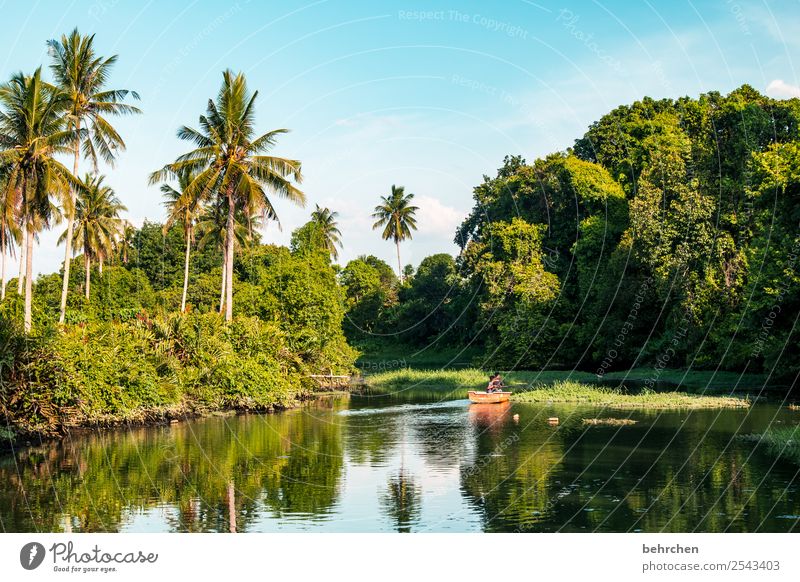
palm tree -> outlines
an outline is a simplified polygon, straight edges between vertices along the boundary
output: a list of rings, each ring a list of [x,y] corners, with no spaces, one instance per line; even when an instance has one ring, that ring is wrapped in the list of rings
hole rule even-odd
[[[104,176],[86,174],[83,181],[84,187],[78,194],[72,228],[74,233],[73,250],[83,249],[85,268],[85,298],[90,299],[91,263],[94,259],[101,265],[113,250],[116,238],[122,233],[124,222],[119,216],[120,212],[127,210],[116,196],[112,188],[104,184]],[[70,230],[69,225],[58,241],[65,241]]]
[[[186,243],[183,290],[181,304],[181,312],[185,312],[189,272],[189,265],[191,245],[194,241],[194,228],[202,208],[197,199],[192,199],[185,194],[186,189],[193,179],[190,173],[186,172],[179,176],[179,191],[168,184],[162,184],[161,189],[165,199],[164,204],[168,211],[168,216],[163,229],[165,235],[176,222],[180,222],[184,232]]]
[[[392,185],[390,197],[381,197],[381,204],[375,207],[372,217],[377,219],[372,229],[383,227],[382,238],[386,240],[392,239],[396,243],[399,275],[402,282],[403,276],[402,267],[400,259],[400,242],[412,238],[411,230],[417,230],[415,214],[419,207],[409,205],[415,194],[404,195],[404,187]]]
[[[127,265],[129,258],[129,253],[133,250],[136,233],[136,229],[134,225],[125,220],[116,248],[119,258],[123,264]]]
[[[184,126],[178,132],[178,138],[195,143],[197,148],[181,156],[174,162],[151,174],[149,183],[154,184],[188,171],[196,176],[184,191],[187,196],[203,203],[217,197],[225,198],[227,205],[227,215],[223,274],[225,291],[225,319],[232,320],[232,291],[235,215],[238,209],[245,209],[248,216],[257,211],[267,219],[276,217],[275,210],[264,188],[301,205],[305,204],[305,195],[291,183],[289,177],[299,184],[302,178],[300,161],[265,155],[276,143],[278,136],[289,131],[285,129],[274,130],[255,138],[255,116],[254,103],[258,92],[250,94],[243,73],[235,75],[227,69],[223,74],[223,83],[216,101],[209,100],[206,115],[199,118],[200,131]]]
[[[5,300],[6,288],[6,255],[14,256],[14,245],[21,245],[21,230],[16,220],[16,214],[15,209],[12,203],[12,192],[8,190],[7,183],[4,179],[0,186],[0,251],[2,264],[0,268],[0,301]]]
[[[37,230],[50,227],[54,206],[52,198],[56,198],[67,210],[71,210],[70,187],[79,185],[79,181],[54,156],[69,153],[74,134],[65,124],[66,98],[59,90],[41,80],[41,68],[28,77],[19,72],[0,88],[0,165],[4,166],[7,176],[5,199],[17,212],[18,220],[24,232],[25,260],[25,294],[24,327],[26,333],[31,331],[33,243]]]
[[[341,234],[336,219],[339,213],[330,211],[328,208],[321,208],[318,204],[311,216],[311,221],[318,227],[323,239],[323,243],[325,247],[329,252],[334,260],[338,259],[338,251],[336,246],[342,247]]]
[[[225,297],[227,279],[224,266],[227,261],[227,249],[226,244],[228,213],[226,198],[219,198],[212,204],[205,206],[195,226],[195,230],[199,236],[198,248],[203,249],[211,245],[223,252],[223,267],[219,308],[221,314],[225,305]],[[242,208],[236,211],[234,231],[234,253],[237,248],[245,248],[254,239],[253,231],[261,228],[262,215],[258,214],[247,216]]]
[[[67,128],[75,131],[72,144],[73,166],[73,175],[77,176],[81,149],[84,156],[90,159],[96,173],[98,157],[113,167],[116,151],[125,151],[125,142],[105,117],[129,114],[142,113],[138,108],[122,103],[129,93],[138,101],[139,95],[134,91],[105,89],[111,70],[117,59],[116,55],[106,58],[96,56],[93,45],[94,35],[82,36],[76,27],[69,35],[62,35],[60,41],[54,39],[47,42],[52,62],[50,66],[59,87],[66,95],[69,103],[66,114]],[[70,213],[68,220],[59,322],[63,324],[65,317],[72,246],[74,214]],[[75,206],[76,193],[72,192],[72,207]]]

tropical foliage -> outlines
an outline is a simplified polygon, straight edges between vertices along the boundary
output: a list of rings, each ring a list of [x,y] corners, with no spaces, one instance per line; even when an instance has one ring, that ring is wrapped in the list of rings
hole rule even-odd
[[[107,117],[140,113],[140,109],[122,102],[129,94],[138,101],[139,95],[134,91],[105,89],[111,70],[117,59],[116,55],[105,58],[97,56],[94,49],[94,35],[81,35],[76,27],[69,35],[62,35],[60,40],[51,40],[47,43],[51,60],[50,66],[57,86],[66,100],[66,110],[64,116],[66,128],[72,132],[73,175],[77,176],[81,153],[93,163],[93,169],[97,172],[99,158],[113,167],[118,152],[126,150],[124,140],[109,122]],[[68,214],[68,224],[64,241],[66,246],[59,322],[64,323],[70,271],[74,217],[71,210]],[[71,204],[75,204],[75,190]]]
[[[277,213],[267,193],[272,192],[301,205],[305,205],[305,195],[292,184],[291,179],[298,183],[302,180],[300,161],[265,154],[275,146],[280,135],[286,133],[287,129],[277,129],[256,137],[254,105],[258,92],[250,93],[244,75],[227,70],[223,74],[223,83],[216,101],[209,100],[206,114],[199,118],[199,130],[184,126],[178,132],[178,137],[197,146],[160,170],[153,173],[150,179],[152,184],[187,173],[194,176],[183,192],[184,196],[201,203],[224,201],[227,215],[223,260],[224,312],[227,322],[233,318],[233,271],[236,212],[241,209],[246,215],[261,214],[266,219],[277,219]]]

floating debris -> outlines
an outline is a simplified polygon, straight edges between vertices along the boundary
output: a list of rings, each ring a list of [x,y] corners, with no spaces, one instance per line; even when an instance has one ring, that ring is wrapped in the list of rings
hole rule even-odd
[[[638,421],[629,419],[607,418],[584,418],[582,421],[584,425],[589,425],[596,426],[600,425],[607,426],[622,426],[635,425]]]

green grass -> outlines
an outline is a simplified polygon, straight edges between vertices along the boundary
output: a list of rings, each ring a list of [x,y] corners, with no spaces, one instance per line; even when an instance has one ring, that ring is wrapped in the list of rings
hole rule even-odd
[[[379,367],[376,359],[372,365],[373,374],[368,366],[361,369],[367,375],[371,386],[381,386],[415,384],[420,386],[461,387],[481,388],[485,386],[489,372],[469,367],[456,369],[427,369],[423,366],[411,366],[388,370],[389,366]],[[741,374],[734,372],[663,370],[658,374],[657,381],[661,386],[673,384],[688,392],[709,394],[740,392],[745,393],[760,392],[766,382],[766,376],[762,374]],[[595,383],[601,380],[604,384],[627,383],[631,386],[640,385],[655,376],[652,368],[637,368],[628,371],[608,373],[600,379],[593,372],[549,370],[545,371],[526,371],[502,372],[507,384],[516,385],[546,384],[561,381],[572,381],[588,383]],[[393,361],[388,359],[380,361],[387,363]],[[399,359],[401,354],[393,354]]]
[[[651,409],[677,409],[722,408],[745,407],[751,405],[748,399],[724,396],[704,396],[675,392],[658,392],[646,391],[636,394],[631,394],[601,386],[584,384],[578,382],[566,381],[545,385],[538,385],[529,390],[515,393],[512,397],[515,401],[537,403],[574,403],[622,409],[646,408]]]
[[[587,383],[596,377],[592,374],[579,372],[570,374],[573,379],[564,381],[562,372],[511,372],[504,375],[506,385],[515,393],[511,398],[520,402],[575,403],[621,408],[699,408],[744,407],[749,406],[749,399],[721,396],[700,396],[692,394],[673,392],[656,392],[648,391],[637,394],[629,394],[624,391]],[[467,390],[484,390],[488,382],[488,373],[475,369],[451,370],[418,370],[402,369],[368,376],[365,380],[371,394],[400,394],[406,393],[422,394],[429,393],[443,398],[452,397],[464,397]]]
[[[789,460],[800,465],[800,425],[792,427],[782,427],[770,428],[764,434],[748,435],[746,439],[760,444],[764,446],[769,454],[781,458]]]

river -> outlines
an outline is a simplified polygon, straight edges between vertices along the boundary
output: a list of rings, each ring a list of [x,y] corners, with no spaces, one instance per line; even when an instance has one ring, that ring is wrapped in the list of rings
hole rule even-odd
[[[294,410],[268,415],[215,416],[170,425],[85,433],[0,456],[0,529],[9,532],[55,531],[162,532],[267,532],[290,531],[351,532],[627,532],[631,531],[786,532],[800,528],[800,468],[787,461],[777,460],[738,435],[758,433],[770,425],[797,424],[800,414],[777,405],[759,404],[747,409],[680,411],[618,411],[566,405],[470,405],[466,400],[394,399],[358,396],[327,397]],[[613,417],[636,422],[622,426],[586,425],[584,419]],[[558,426],[546,422],[558,416]]]

